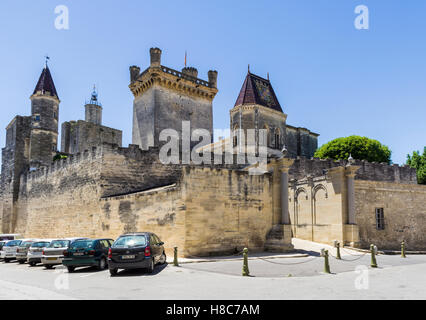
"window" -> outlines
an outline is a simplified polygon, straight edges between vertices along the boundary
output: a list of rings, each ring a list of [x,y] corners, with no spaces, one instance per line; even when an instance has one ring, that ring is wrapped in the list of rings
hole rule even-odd
[[[383,230],[385,229],[384,218],[384,209],[382,208],[376,208],[375,212],[376,218],[376,229],[379,230]]]
[[[39,122],[41,119],[40,115],[34,115],[33,119],[35,120],[33,121]]]
[[[232,133],[233,137],[233,145],[235,148],[238,144],[238,141],[239,129],[238,125],[236,125],[235,124],[234,129]]]
[[[54,119],[57,119],[57,113],[55,112],[53,112],[53,115]]]
[[[280,149],[280,130],[277,128],[275,131],[275,149]]]

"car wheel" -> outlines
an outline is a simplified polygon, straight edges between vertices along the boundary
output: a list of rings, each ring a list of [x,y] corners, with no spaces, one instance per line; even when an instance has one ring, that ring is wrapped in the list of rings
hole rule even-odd
[[[150,266],[148,267],[147,272],[151,274],[152,273],[153,273],[155,265],[154,260],[154,258],[152,258],[150,262]]]
[[[45,265],[45,268],[48,269],[52,269],[53,267],[53,265]]]
[[[19,265],[20,264],[24,264],[25,261],[23,260],[18,260]]]
[[[105,258],[101,258],[99,262],[98,269],[99,270],[104,270],[106,267],[107,266]]]
[[[29,264],[32,268],[33,267],[37,264],[34,262],[29,262]]]
[[[109,269],[110,275],[112,276],[116,276],[118,272],[118,269],[114,268],[116,269]]]
[[[4,261],[6,263],[10,262],[10,259],[5,258]]]
[[[166,263],[167,259],[165,252],[163,250],[163,252],[160,258],[160,264],[163,265]]]
[[[70,273],[74,272],[75,268],[76,267],[68,266],[67,268],[69,273]]]

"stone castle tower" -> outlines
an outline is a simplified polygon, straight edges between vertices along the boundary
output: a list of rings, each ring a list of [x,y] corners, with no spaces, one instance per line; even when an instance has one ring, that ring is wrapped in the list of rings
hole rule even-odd
[[[161,50],[157,48],[150,48],[151,63],[149,67],[140,74],[140,67],[134,66],[130,67],[130,74],[131,82],[129,87],[134,96],[133,131],[133,144],[138,145],[144,150],[160,145],[159,137],[162,130],[167,129],[173,129],[182,134],[182,121],[190,121],[191,132],[195,129],[207,129],[213,138],[213,116],[212,103],[217,91],[217,71],[208,71],[208,81],[199,79],[197,69],[190,67],[186,67],[180,72],[161,65]]]
[[[29,151],[30,168],[34,168],[51,164],[53,156],[57,153],[58,128],[59,106],[60,101],[47,63],[44,68],[31,98],[31,129]]]
[[[92,93],[90,101],[85,105],[85,121],[93,123],[97,125],[101,125],[102,123],[102,106],[99,102],[98,99],[98,95],[95,87]]]
[[[2,151],[2,165],[0,187],[0,193],[3,199],[3,210],[2,227],[5,232],[13,230],[16,216],[14,203],[18,200],[21,174],[29,169],[33,170],[42,166],[50,165],[57,149],[59,105],[60,101],[49,69],[47,65],[43,69],[34,91],[30,98],[31,100],[31,116],[16,116],[9,124],[6,129],[6,144]]]
[[[276,96],[269,78],[265,79],[250,72],[249,70],[246,77],[234,107],[230,111],[230,129],[234,133],[232,142],[235,147],[238,142],[238,129],[242,129],[246,137],[248,136],[246,129],[254,129],[256,146],[261,138],[266,138],[265,144],[267,145],[269,154],[279,153],[284,148],[286,148],[289,156],[294,157],[300,156],[308,158],[312,158],[318,145],[317,139],[319,135],[304,128],[290,126],[286,123],[287,117],[282,108]],[[263,129],[267,132],[266,137],[262,137],[258,132]]]
[[[108,143],[115,144],[121,147],[122,145],[122,131],[113,128],[107,127],[102,124],[102,105],[99,101],[98,94],[95,87],[89,101],[85,103],[85,120],[69,121],[62,123],[61,140],[61,152],[67,154],[75,154],[82,153],[85,151],[89,151],[94,147],[100,146],[104,143]]]

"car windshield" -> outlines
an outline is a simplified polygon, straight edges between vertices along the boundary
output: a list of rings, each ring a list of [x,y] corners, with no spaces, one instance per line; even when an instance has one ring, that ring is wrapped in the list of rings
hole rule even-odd
[[[18,246],[20,245],[22,241],[20,240],[15,240],[11,241],[6,244],[5,243],[5,247],[9,247]]]
[[[49,246],[49,248],[63,248],[68,247],[68,246],[70,242],[69,240],[54,240],[54,242],[53,240]]]
[[[49,244],[49,242],[36,242],[32,244],[31,247],[34,248],[43,248],[48,246]]]
[[[94,241],[92,240],[80,240],[82,241],[77,241],[72,244],[70,248],[72,249],[87,248],[93,248],[94,244]]]
[[[31,241],[25,241],[21,243],[20,246],[21,247],[26,248],[30,247],[33,242]]]
[[[116,241],[113,245],[113,247],[117,248],[118,247],[131,247],[146,246],[147,242],[146,237],[142,235],[133,236],[127,236],[121,237],[118,239]]]

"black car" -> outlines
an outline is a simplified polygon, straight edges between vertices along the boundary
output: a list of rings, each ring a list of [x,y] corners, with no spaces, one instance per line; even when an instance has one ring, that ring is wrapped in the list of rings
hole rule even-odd
[[[147,269],[148,273],[152,273],[156,264],[162,264],[166,263],[166,256],[163,242],[155,234],[148,232],[143,232],[139,233],[128,233],[120,236],[113,244],[109,250],[108,257],[108,265],[111,276],[115,276],[119,269]]]

